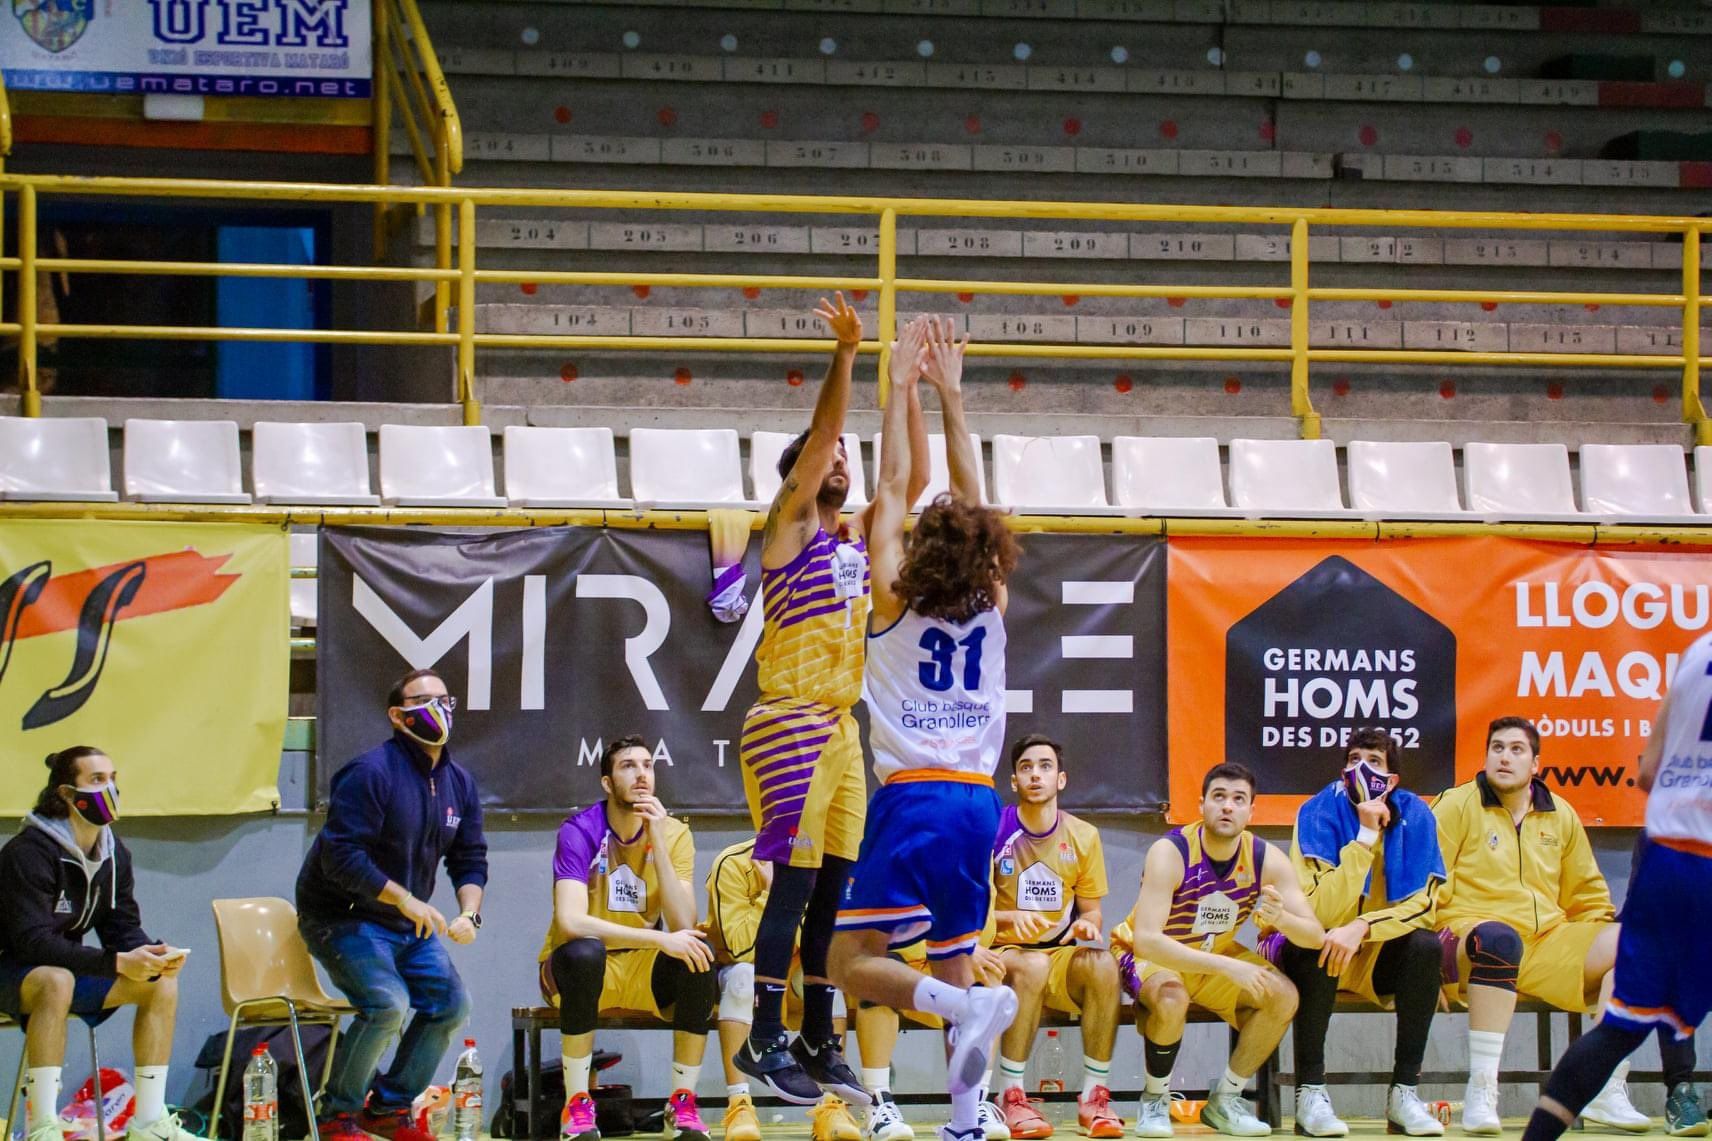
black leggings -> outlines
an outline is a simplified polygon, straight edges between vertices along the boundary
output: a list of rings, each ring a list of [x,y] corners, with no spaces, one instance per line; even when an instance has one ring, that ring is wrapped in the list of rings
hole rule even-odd
[[[561,1034],[568,1035],[591,1033],[596,1027],[608,951],[598,938],[586,937],[565,942],[553,951],[548,965],[559,998]],[[673,1029],[699,1035],[709,1032],[713,1008],[717,1000],[717,972],[712,969],[695,973],[682,961],[662,952],[655,955],[649,984],[656,1007],[662,1011],[671,1010]],[[623,950],[619,954],[642,954],[641,950]]]
[[[1439,997],[1441,952],[1438,938],[1432,931],[1416,930],[1381,945],[1375,961],[1372,979],[1375,994],[1393,998],[1397,1019],[1397,1035],[1392,1083],[1413,1086],[1418,1080],[1432,1019]],[[1297,1084],[1323,1084],[1325,1077],[1325,1044],[1339,983],[1318,965],[1319,952],[1286,944],[1279,966],[1298,988],[1299,1002],[1294,1021],[1294,1042]]]

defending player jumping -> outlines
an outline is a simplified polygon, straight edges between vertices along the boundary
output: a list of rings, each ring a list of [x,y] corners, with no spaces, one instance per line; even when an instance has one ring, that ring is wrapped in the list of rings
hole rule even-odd
[[[946,1019],[951,1122],[940,1131],[941,1141],[980,1141],[978,1105],[994,1037],[1008,1026],[1018,1007],[1010,987],[975,987],[970,955],[986,923],[989,907],[989,865],[1000,812],[991,777],[1005,746],[1005,581],[1017,562],[1018,547],[999,516],[979,505],[976,457],[962,418],[960,383],[964,345],[955,340],[948,321],[911,323],[894,347],[894,389],[886,411],[884,448],[870,540],[875,577],[866,684],[876,774],[884,785],[874,796],[859,858],[839,910],[830,963],[835,980],[855,996],[897,1008],[922,1010]],[[910,503],[904,483],[911,453],[905,438],[905,407],[919,368],[940,391],[953,494],[939,496],[921,515],[906,553],[903,526]],[[932,976],[923,978],[887,951],[926,938]]]

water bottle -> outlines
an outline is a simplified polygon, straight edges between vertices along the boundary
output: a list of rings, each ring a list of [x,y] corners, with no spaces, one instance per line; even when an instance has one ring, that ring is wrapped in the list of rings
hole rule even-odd
[[[481,1128],[483,1071],[473,1038],[465,1038],[463,1051],[457,1059],[452,1090],[452,1106],[451,1121],[453,1141],[476,1141]]]
[[[257,1044],[243,1074],[244,1110],[242,1141],[278,1141],[279,1133],[277,1081],[277,1067],[265,1044]]]
[[[1063,1045],[1057,1029],[1049,1029],[1042,1044],[1037,1051],[1036,1068],[1038,1091],[1042,1093],[1062,1093],[1065,1089],[1065,1058]]]

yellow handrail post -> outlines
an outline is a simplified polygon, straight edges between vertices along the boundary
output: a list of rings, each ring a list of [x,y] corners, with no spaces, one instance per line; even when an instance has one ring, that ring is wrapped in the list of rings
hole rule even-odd
[[[458,394],[463,407],[463,422],[467,425],[480,425],[481,409],[475,394],[475,291],[476,279],[475,202],[466,197],[459,204],[459,266],[457,320],[458,324],[458,350],[457,354]],[[446,315],[442,309],[439,317],[443,321]]]
[[[451,267],[451,206],[449,202],[437,205],[435,209],[436,229],[436,267],[444,269]],[[450,175],[448,170],[445,131],[443,120],[435,126],[436,144],[435,169],[439,186],[450,186]],[[436,284],[435,313],[435,332],[448,332],[447,310],[450,300],[449,283],[443,281]],[[460,214],[460,242],[474,245],[474,230],[463,233],[463,220]],[[460,206],[460,213],[466,204],[473,212],[473,202],[467,199]],[[463,264],[463,254],[460,250],[460,269]]]
[[[389,80],[391,62],[389,36],[392,17],[391,0],[379,0],[374,9],[375,17],[373,63],[374,89],[372,109],[375,184],[382,186],[390,184],[390,156],[391,106]],[[374,258],[378,262],[386,258],[389,235],[390,205],[378,200],[374,205]]]
[[[1712,445],[1712,421],[1708,417],[1700,392],[1701,248],[1699,227],[1689,226],[1683,234],[1682,263],[1682,288],[1684,301],[1681,338],[1683,358],[1683,416],[1686,423],[1693,426],[1696,445]]]
[[[896,335],[897,224],[896,211],[889,207],[882,211],[879,222],[878,243],[878,276],[880,280],[877,339],[880,345],[878,372],[878,403],[884,407],[889,395],[890,346]]]
[[[39,417],[41,413],[41,395],[38,388],[37,363],[37,288],[35,267],[37,236],[36,193],[34,186],[26,184],[19,189],[18,279],[19,363],[19,381],[22,414],[27,417]]]
[[[1309,389],[1309,354],[1310,342],[1309,307],[1309,228],[1306,218],[1298,218],[1292,223],[1291,238],[1291,411],[1300,421],[1300,432],[1303,439],[1318,439],[1321,435],[1320,415],[1313,409]]]

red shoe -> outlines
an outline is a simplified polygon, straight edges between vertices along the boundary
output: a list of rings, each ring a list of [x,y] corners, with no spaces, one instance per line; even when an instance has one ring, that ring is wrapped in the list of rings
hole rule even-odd
[[[1078,1099],[1078,1125],[1081,1132],[1091,1138],[1119,1139],[1124,1135],[1124,1121],[1112,1111],[1110,1105],[1110,1091],[1104,1085],[1096,1085],[1086,1096]]]
[[[684,1141],[710,1141],[708,1129],[700,1117],[694,1092],[686,1089],[678,1089],[671,1094],[666,1109],[663,1136],[668,1139],[680,1138]]]
[[[601,1136],[598,1130],[595,1103],[587,1091],[575,1094],[566,1104],[562,1112],[560,1135],[561,1141],[600,1141]]]
[[[365,1132],[359,1125],[355,1116],[348,1113],[338,1113],[329,1118],[319,1120],[317,1124],[320,1137],[325,1141],[368,1141]]]
[[[1034,1108],[1039,1102],[1028,1098],[1024,1090],[1014,1086],[1003,1090],[999,1100],[999,1106],[1013,1141],[1036,1141],[1052,1136],[1053,1126]]]
[[[389,1111],[374,1112],[366,1107],[355,1121],[359,1129],[387,1141],[437,1141],[434,1135],[418,1127],[407,1108]]]

